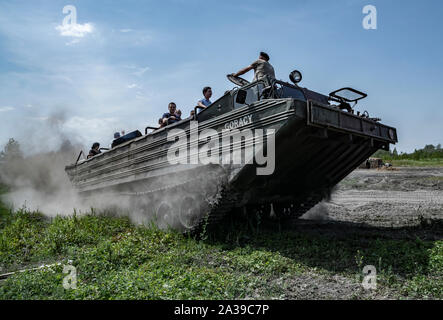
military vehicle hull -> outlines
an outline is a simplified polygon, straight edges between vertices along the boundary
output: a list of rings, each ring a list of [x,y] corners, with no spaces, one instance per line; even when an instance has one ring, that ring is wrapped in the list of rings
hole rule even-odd
[[[125,199],[146,216],[154,220],[162,227],[168,226],[184,231],[194,231],[199,229],[203,223],[214,223],[234,208],[245,208],[249,210],[258,210],[268,216],[272,211],[279,217],[298,217],[324,198],[328,196],[332,188],[378,149],[389,150],[389,144],[397,141],[396,130],[373,120],[360,117],[314,99],[293,98],[265,99],[235,107],[235,94],[239,91],[232,91],[214,103],[212,109],[201,112],[196,119],[188,119],[127,142],[82,163],[66,166],[66,172],[79,193],[85,196],[108,195],[114,199]],[[256,170],[261,167],[254,161],[238,163],[226,162],[238,149],[244,151],[252,147],[254,157],[258,153],[274,157],[275,167],[271,174],[259,175]],[[225,134],[253,131],[253,138],[246,136],[236,142],[230,139],[225,144],[220,138],[218,148],[219,160],[205,165],[195,159],[200,150]],[[208,130],[213,129],[211,140],[194,138]],[[187,148],[185,153],[173,153],[178,163],[171,162],[171,149],[183,150],[182,146]],[[171,138],[175,129],[183,130],[185,139]],[[256,139],[254,133],[258,129],[269,135],[264,140]],[[274,153],[268,142],[274,140]],[[223,110],[228,105],[229,111]]]

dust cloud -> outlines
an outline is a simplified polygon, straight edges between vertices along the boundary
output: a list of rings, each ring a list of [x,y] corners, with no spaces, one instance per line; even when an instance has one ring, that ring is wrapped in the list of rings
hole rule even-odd
[[[79,199],[71,185],[69,180],[65,173],[64,168],[68,163],[72,163],[80,151],[84,148],[79,141],[70,138],[61,130],[65,119],[65,114],[60,111],[54,113],[38,126],[29,127],[26,132],[22,132],[23,137],[13,154],[5,153],[0,168],[0,182],[8,186],[10,192],[3,196],[2,200],[15,209],[24,208],[31,210],[37,210],[49,216],[72,214],[74,208],[81,210],[86,210],[85,204]],[[49,151],[52,147],[53,151]]]
[[[67,150],[44,153],[16,158],[11,161],[7,161],[0,169],[0,180],[8,186],[11,191],[4,197],[6,202],[16,208],[25,207],[31,210],[37,210],[49,215],[54,216],[58,214],[65,215],[73,212],[73,208],[82,209],[86,209],[71,186],[69,181],[64,171],[64,166],[74,158],[74,153]]]
[[[98,209],[106,209],[101,199],[91,199],[94,201],[88,201],[78,195],[71,183],[65,171],[65,166],[74,163],[81,150],[86,151],[88,150],[76,135],[67,133],[63,128],[66,121],[66,113],[58,110],[38,125],[28,127],[25,132],[21,132],[15,152],[5,153],[0,162],[0,183],[7,185],[9,189],[8,193],[2,196],[2,201],[16,209],[25,208],[32,211],[39,211],[44,214],[51,217],[58,215],[71,215],[75,211],[79,214],[91,212],[91,208]]]
[[[320,221],[325,220],[329,220],[329,213],[328,208],[324,200],[312,208],[301,217],[300,218],[300,219],[311,220],[315,220]]]
[[[150,223],[153,219],[153,202],[165,211],[162,217],[162,221],[155,222],[166,229],[168,225],[177,228],[181,225],[178,210],[173,204],[184,197],[180,192],[167,196],[162,195],[155,198],[107,193],[96,193],[91,197],[80,196],[70,181],[64,167],[75,162],[81,150],[85,151],[89,150],[73,135],[67,134],[64,129],[66,118],[64,112],[56,112],[47,119],[39,126],[30,127],[27,133],[23,131],[19,140],[20,149],[13,154],[8,154],[0,159],[0,183],[8,186],[9,193],[2,195],[2,201],[16,210],[22,208],[32,211],[38,211],[49,217],[73,215],[74,211],[79,215],[90,213],[93,208],[96,213],[103,213],[116,216],[127,216],[136,224]],[[186,217],[188,223],[192,223],[193,218],[192,213],[196,211],[197,199],[189,198],[188,202],[193,204],[188,209],[190,216]],[[137,192],[151,190],[150,186],[142,186]],[[163,181],[167,184],[173,185],[178,181]]]

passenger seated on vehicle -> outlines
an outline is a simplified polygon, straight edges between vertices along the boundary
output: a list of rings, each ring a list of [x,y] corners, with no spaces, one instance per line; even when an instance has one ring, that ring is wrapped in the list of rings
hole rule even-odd
[[[97,142],[95,142],[92,146],[91,150],[90,150],[88,155],[87,158],[88,159],[93,157],[101,153],[100,148],[100,144]]]
[[[168,113],[164,113],[162,117],[162,121],[164,125],[167,125],[175,123],[179,121],[181,121],[181,117],[179,117],[176,113],[176,105],[174,102],[170,102],[168,106],[169,111]]]
[[[114,139],[112,140],[110,145],[112,149],[112,145],[114,141],[115,140],[119,138],[120,138],[120,133],[119,132],[115,132],[114,135]]]
[[[208,99],[210,99],[212,95],[212,91],[211,87],[206,87],[204,88],[203,89],[203,94],[204,98],[198,101],[197,105],[200,107],[205,108],[212,104],[212,102]]]

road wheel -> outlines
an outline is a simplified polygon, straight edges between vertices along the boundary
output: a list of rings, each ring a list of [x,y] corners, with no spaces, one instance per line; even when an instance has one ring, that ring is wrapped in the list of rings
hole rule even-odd
[[[260,217],[262,219],[267,219],[270,217],[271,209],[271,204],[260,204],[256,205],[248,205],[247,207],[247,211],[249,215],[256,215]]]
[[[166,229],[169,227],[173,227],[173,208],[171,204],[167,202],[162,202],[159,206],[156,211],[156,220],[157,224],[160,229]]]
[[[274,211],[277,217],[280,218],[289,218],[293,212],[294,210],[294,205],[291,203],[274,203],[273,206]]]
[[[180,205],[179,218],[181,224],[185,230],[189,230],[198,224],[201,217],[201,209],[200,202],[195,198],[191,196],[186,196],[182,198]]]
[[[270,218],[271,210],[271,204],[269,203],[265,204],[262,204],[258,206],[258,212],[260,216],[264,219],[266,219]]]

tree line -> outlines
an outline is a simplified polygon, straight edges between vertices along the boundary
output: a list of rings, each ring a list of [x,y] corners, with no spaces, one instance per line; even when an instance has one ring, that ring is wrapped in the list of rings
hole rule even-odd
[[[421,149],[415,149],[413,152],[409,153],[402,152],[400,154],[395,147],[392,151],[379,150],[375,153],[374,153],[373,157],[382,158],[388,160],[415,160],[438,159],[443,159],[443,150],[440,144],[436,145],[436,146],[430,144]]]
[[[4,148],[0,153],[0,164],[7,161],[7,160],[21,158],[23,157],[23,154],[21,150],[19,142],[12,138],[10,138],[8,142],[4,147]]]

